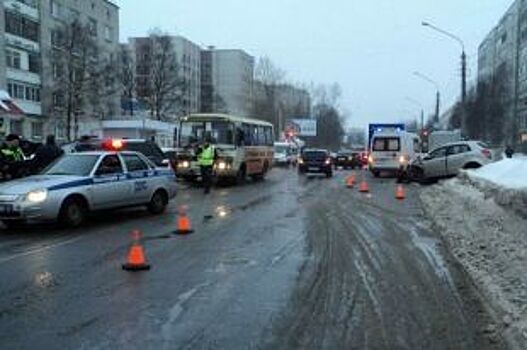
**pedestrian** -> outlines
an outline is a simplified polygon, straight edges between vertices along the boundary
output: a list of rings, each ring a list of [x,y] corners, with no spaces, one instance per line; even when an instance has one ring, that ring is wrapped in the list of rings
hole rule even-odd
[[[57,146],[54,135],[48,135],[46,139],[46,143],[38,148],[35,154],[35,156],[32,162],[32,167],[33,173],[38,173],[44,169],[64,153],[62,149]]]
[[[507,145],[505,150],[505,154],[507,158],[512,158],[514,154],[514,149],[509,145]]]
[[[18,135],[14,134],[10,134],[6,136],[5,141],[0,147],[0,155],[2,167],[3,179],[8,180],[15,178],[22,177],[25,172],[25,168],[24,163],[25,157],[23,151],[20,146],[20,139]]]
[[[200,168],[204,192],[206,194],[210,193],[210,190],[212,182],[212,177],[213,167],[215,156],[216,151],[213,145],[211,145],[210,138],[206,138],[204,143],[198,155],[198,161]]]

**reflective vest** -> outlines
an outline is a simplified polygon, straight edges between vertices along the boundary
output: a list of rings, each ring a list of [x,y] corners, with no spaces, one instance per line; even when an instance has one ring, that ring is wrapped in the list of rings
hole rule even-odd
[[[204,148],[198,158],[199,165],[202,166],[212,166],[214,162],[214,150],[213,146],[210,145],[206,148]]]
[[[18,147],[14,149],[14,150],[10,148],[2,148],[1,152],[4,158],[5,158],[9,161],[23,161],[24,159],[24,155],[22,150]]]

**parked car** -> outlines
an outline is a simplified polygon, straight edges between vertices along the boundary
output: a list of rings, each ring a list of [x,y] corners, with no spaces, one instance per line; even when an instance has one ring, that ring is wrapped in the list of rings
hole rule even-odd
[[[336,158],[334,162],[335,168],[342,167],[345,169],[350,169],[348,168],[354,169],[361,166],[361,164],[360,153],[356,152],[338,152]]]
[[[493,154],[489,147],[482,142],[478,141],[462,141],[447,144],[435,149],[423,157],[418,157],[411,165],[408,170],[408,176],[412,179],[421,181],[430,180],[434,180],[442,178],[456,176],[461,169],[475,169],[490,163],[493,161]]]
[[[169,161],[159,146],[153,141],[142,139],[105,139],[92,138],[82,141],[77,141],[61,146],[65,153],[81,152],[86,151],[100,151],[104,150],[109,151],[135,151],[141,153],[157,166],[165,168],[169,166]]]
[[[333,164],[330,152],[326,150],[322,149],[305,149],[298,160],[298,172],[301,174],[314,173],[325,174],[328,178],[333,176]]]

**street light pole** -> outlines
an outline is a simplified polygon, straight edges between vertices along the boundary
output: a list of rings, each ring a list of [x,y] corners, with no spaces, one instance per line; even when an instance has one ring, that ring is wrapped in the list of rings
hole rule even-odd
[[[436,101],[435,114],[434,123],[438,123],[439,122],[440,112],[440,92],[439,85],[438,83],[427,76],[421,73],[416,71],[415,73],[414,71],[414,75],[430,83],[435,87],[436,91]]]
[[[462,77],[461,82],[461,99],[464,106],[466,99],[466,90],[467,68],[467,60],[465,50],[465,45],[463,41],[457,36],[428,22],[423,21],[422,24],[423,26],[428,27],[458,42],[462,48],[461,61],[461,73]]]

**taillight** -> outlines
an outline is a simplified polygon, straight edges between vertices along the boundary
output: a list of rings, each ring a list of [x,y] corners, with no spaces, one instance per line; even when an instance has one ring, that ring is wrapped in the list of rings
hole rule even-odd
[[[483,155],[489,159],[492,159],[492,152],[488,149],[484,149],[481,151]]]

